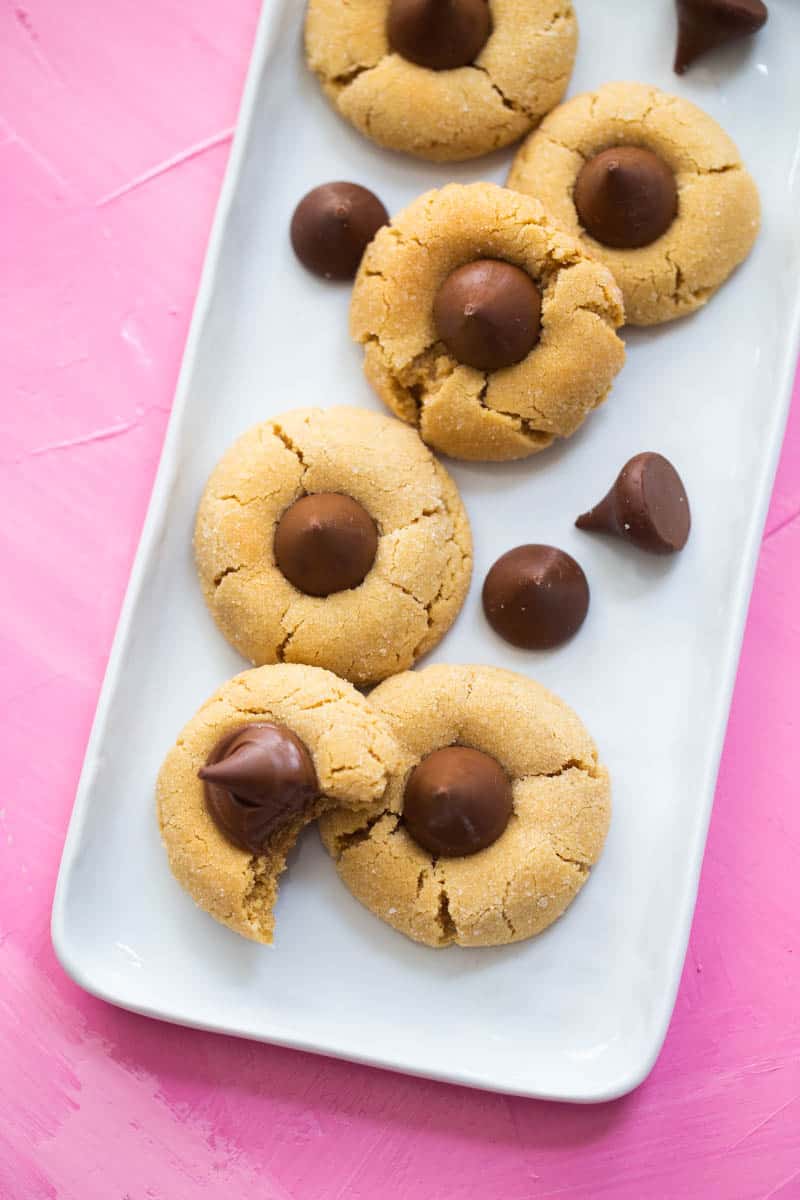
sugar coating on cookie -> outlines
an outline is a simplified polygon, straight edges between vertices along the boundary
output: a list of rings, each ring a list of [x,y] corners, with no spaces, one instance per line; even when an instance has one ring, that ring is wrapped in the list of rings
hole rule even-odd
[[[577,43],[577,23],[570,0],[489,0],[491,33],[472,64],[449,70],[432,70],[414,63],[391,50],[386,30],[391,0],[309,0],[305,28],[306,61],[339,113],[366,136],[385,147],[435,161],[456,161],[482,155],[519,139],[560,101],[570,79]]]
[[[539,202],[488,182],[468,185],[453,184],[422,195],[379,232],[365,253],[354,287],[351,306],[351,333],[364,347],[364,367],[367,378],[390,410],[417,427],[427,444],[452,457],[477,460],[503,460],[526,457],[575,432],[587,415],[605,399],[624,361],[624,345],[616,333],[624,318],[620,292],[609,270],[589,256],[578,240],[555,226]],[[516,364],[489,372],[458,362],[439,339],[434,311],[436,297],[445,281],[460,267],[480,259],[496,259],[527,271],[541,293],[541,333],[531,351]]]
[[[540,200],[554,218],[612,271],[622,291],[627,322],[637,325],[657,324],[688,314],[704,304],[750,252],[760,225],[760,205],[756,185],[744,167],[737,146],[712,117],[688,101],[644,84],[621,82],[578,96],[554,110],[518,149],[506,185]],[[586,163],[611,147],[640,147],[656,154],[673,173],[677,187],[677,215],[663,234],[651,243],[634,249],[616,248],[601,243],[582,228],[574,198],[576,183]]]
[[[402,767],[391,779],[383,801],[367,816],[343,808],[326,814],[319,825],[324,844],[336,862],[338,873],[352,894],[374,914],[413,940],[432,946],[490,946],[522,940],[539,933],[563,913],[585,883],[602,850],[610,821],[610,785],[607,771],[599,763],[595,744],[574,711],[533,679],[493,667],[436,665],[397,676],[374,689],[369,700],[386,720],[402,749]],[[410,837],[402,818],[404,790],[411,771],[433,751],[451,745],[468,746],[492,756],[506,772],[512,785],[513,813],[503,833],[485,849],[467,857],[435,858]]]
[[[193,542],[200,581],[210,612],[227,639],[253,663],[299,662],[327,668],[359,684],[374,682],[407,668],[438,642],[458,615],[469,585],[472,565],[471,537],[466,513],[453,481],[412,430],[400,422],[368,410],[342,408],[294,410],[248,430],[228,451],[211,474],[199,506]],[[304,593],[282,573],[275,558],[275,533],[284,514],[301,497],[319,494],[339,494],[355,500],[376,523],[377,547],[372,565],[359,585],[324,596]]]
[[[368,813],[384,797],[389,780],[399,765],[398,751],[384,721],[352,685],[319,668],[290,664],[247,670],[222,686],[185,726],[163,763],[157,782],[157,808],[160,831],[172,872],[201,908],[243,936],[259,942],[272,942],[278,878],[285,866],[286,857],[302,828],[332,806],[347,805]],[[229,840],[209,813],[204,784],[197,775],[221,740],[244,725],[271,721],[290,730],[303,743],[313,761],[321,795],[306,811],[276,832],[263,854],[253,854]]]

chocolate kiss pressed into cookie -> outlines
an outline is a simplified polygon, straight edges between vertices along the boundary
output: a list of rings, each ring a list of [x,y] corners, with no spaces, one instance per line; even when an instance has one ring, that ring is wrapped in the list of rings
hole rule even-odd
[[[727,43],[754,34],[764,26],[768,18],[768,10],[762,0],[677,0],[678,24],[678,38],[674,66],[675,72],[680,75],[698,58],[710,50]]]
[[[471,64],[485,44],[491,31],[491,19],[488,0],[391,0],[387,23],[387,36],[391,49],[412,63],[436,71],[459,68]]]
[[[295,502],[285,511],[276,528],[274,540],[274,551],[277,564],[284,576],[299,590],[309,595],[321,597],[356,587],[361,583],[371,568],[377,551],[378,535],[375,523],[364,507],[351,497],[334,493],[318,493],[303,497]]]
[[[583,530],[609,532],[650,553],[665,555],[680,551],[687,542],[691,524],[689,503],[682,480],[670,462],[657,452],[645,452],[635,456],[626,463],[606,497],[591,510],[577,518],[576,525]]]
[[[228,735],[215,746],[206,764],[198,773],[205,784],[207,808],[218,827],[235,845],[256,854],[265,852],[271,837],[300,815],[320,795],[315,769],[307,749],[291,730],[274,722],[249,723]]]
[[[664,234],[674,220],[677,210],[677,189],[674,174],[658,155],[647,149],[635,146],[617,146],[605,150],[588,160],[581,169],[575,184],[574,201],[580,221],[589,234],[602,244],[613,248],[634,249],[648,245]]]
[[[491,259],[480,259],[454,270],[444,281],[435,296],[433,314],[438,336],[457,361],[480,370],[494,370],[513,365],[525,358],[537,343],[540,335],[542,298],[539,289],[526,271],[507,262]]]
[[[499,763],[490,755],[468,747],[455,745],[432,752],[413,769],[405,787],[403,807],[403,819],[406,829],[418,844],[435,856],[462,857],[476,853],[495,842],[505,830],[513,808],[510,782]]]

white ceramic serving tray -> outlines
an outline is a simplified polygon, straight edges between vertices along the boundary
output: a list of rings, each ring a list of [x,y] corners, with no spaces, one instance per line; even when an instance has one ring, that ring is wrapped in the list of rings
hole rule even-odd
[[[190,547],[194,510],[205,479],[221,451],[247,426],[290,407],[345,403],[379,407],[361,375],[361,352],[347,337],[349,287],[327,284],[307,274],[292,257],[287,230],[295,203],[313,185],[332,179],[360,180],[396,210],[426,189],[453,180],[503,179],[514,150],[455,167],[425,164],[377,150],[336,116],[303,66],[300,0],[270,0],[265,6],[158,477],[105,681],[66,844],[53,910],[53,940],[63,967],[82,987],[116,1004],[168,1020],[512,1093],[595,1102],[632,1090],[653,1066],[667,1028],[683,963],[752,577],[791,392],[800,310],[800,70],[800,8],[795,0],[772,0],[769,26],[754,41],[715,53],[680,80],[671,73],[675,18],[673,0],[577,0],[582,39],[570,95],[620,77],[655,83],[700,103],[734,136],[762,191],[764,228],[751,259],[699,314],[658,330],[626,333],[630,358],[608,402],[571,441],[524,463],[494,466],[449,464],[466,500],[475,539],[475,580],[460,618],[432,659],[497,664],[536,676],[574,705],[596,737],[614,782],[614,816],[605,854],[581,895],[560,921],[534,941],[499,949],[434,951],[415,945],[370,916],[343,888],[313,829],[302,840],[282,884],[273,949],[246,942],[197,909],[169,873],[156,825],[152,790],[160,761],[185,721],[223,680],[246,666],[210,622],[195,577]],[[578,557],[593,589],[590,614],[579,636],[558,652],[517,652],[493,635],[482,617],[479,588],[498,553],[527,540],[557,544]],[[573,528],[573,518],[600,497],[625,459],[644,448],[661,451],[676,463],[690,495],[695,525],[686,551],[665,562]]]

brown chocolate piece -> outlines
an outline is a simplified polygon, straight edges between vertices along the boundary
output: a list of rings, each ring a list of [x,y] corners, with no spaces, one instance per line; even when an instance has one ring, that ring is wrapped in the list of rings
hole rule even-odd
[[[675,72],[681,76],[693,62],[708,51],[729,42],[754,34],[766,24],[768,17],[768,10],[762,0],[677,0],[678,26],[678,37],[674,65]]]
[[[613,248],[633,249],[648,245],[664,234],[675,218],[677,211],[677,189],[674,174],[659,156],[644,147],[619,146],[604,150],[587,161],[578,175],[574,191],[574,201],[580,221],[586,231],[600,243]]]
[[[388,223],[389,217],[384,205],[371,191],[359,185],[346,182],[331,182],[316,187],[299,202],[293,214],[290,230],[291,242],[296,255],[310,271],[327,279],[338,280],[352,279],[355,275],[366,247],[380,227]]]
[[[432,752],[413,769],[405,787],[403,807],[403,821],[410,835],[425,849],[435,856],[460,857],[474,854],[495,842],[505,830],[512,813],[512,794],[509,780],[499,763],[490,755],[468,747],[455,745]]]
[[[322,597],[358,586],[372,567],[377,549],[378,537],[376,525],[367,511],[351,497],[334,493],[319,493],[306,496],[293,503],[283,514],[276,528],[274,540],[274,554],[279,569],[292,584],[305,594]]]
[[[486,576],[482,597],[485,614],[492,628],[502,637],[513,645],[526,649],[548,649],[558,646],[573,636],[584,622],[589,606],[589,587],[583,570],[572,557],[558,548],[537,544],[521,545],[502,555],[494,564]]]
[[[677,552],[685,546],[689,535],[691,522],[689,503],[682,480],[670,462],[657,452],[644,452],[635,456],[625,464],[609,492],[599,504],[576,520],[576,525],[583,530],[609,532],[648,552],[663,555]]]
[[[509,263],[491,259],[482,259],[467,264],[453,271],[439,288],[434,303],[433,315],[438,335],[452,355],[461,363],[482,370],[494,370],[512,365],[524,359],[540,339],[542,293],[526,271]]]
[[[488,0],[391,0],[387,23],[387,36],[391,49],[407,60],[420,66],[438,71],[463,67],[472,63],[485,44],[491,31],[491,19]]]
[[[255,854],[264,853],[272,837],[299,816],[320,794],[315,769],[307,749],[290,729],[268,721],[246,724],[224,738],[214,748],[205,765],[197,774],[205,783],[206,804],[212,818],[228,839],[238,846]]]

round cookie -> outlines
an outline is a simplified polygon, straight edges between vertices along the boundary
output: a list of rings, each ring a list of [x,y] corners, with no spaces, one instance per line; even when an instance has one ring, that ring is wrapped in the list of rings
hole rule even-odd
[[[366,409],[339,408],[294,410],[250,429],[229,449],[210,476],[198,510],[194,540],[196,560],[203,593],[214,620],[231,643],[253,663],[299,662],[324,667],[358,684],[368,684],[405,669],[438,642],[458,615],[469,585],[472,565],[471,537],[466,513],[453,481],[412,430],[401,423]],[[360,584],[328,595],[305,594],[282,573],[275,556],[276,531],[286,511],[303,496],[332,493],[351,498],[366,511],[377,529],[375,560]]]
[[[585,882],[602,849],[610,820],[610,786],[607,771],[598,763],[596,747],[579,719],[563,702],[532,679],[493,667],[439,665],[403,674],[381,684],[369,697],[401,745],[403,766],[392,778],[382,803],[369,816],[342,808],[325,815],[319,826],[325,846],[336,861],[338,873],[352,894],[377,916],[412,939],[434,947],[456,943],[463,946],[486,946],[518,941],[540,932],[562,914]],[[466,857],[435,858],[410,837],[402,818],[404,790],[411,771],[433,751],[455,744],[471,747],[495,758],[512,782],[513,813],[503,833],[488,847]]]
[[[575,432],[591,410],[603,401],[624,361],[624,347],[615,330],[624,320],[620,293],[610,272],[585,252],[577,239],[556,228],[538,202],[490,183],[448,186],[422,195],[378,233],[366,252],[354,285],[351,307],[351,333],[364,347],[364,373],[383,401],[400,417],[418,427],[423,439],[440,452],[467,460],[505,460],[526,457]],[[478,259],[503,261],[528,273],[541,292],[541,328],[537,343],[519,363],[494,370],[482,370],[456,360],[440,339],[433,309],[442,286],[459,268]]]
[[[570,78],[577,44],[577,23],[570,0],[489,0],[491,27],[489,37],[471,64],[447,70],[434,70],[416,64],[390,49],[387,27],[391,0],[309,0],[305,28],[306,59],[338,112],[366,136],[385,147],[435,161],[457,161],[481,155],[518,140],[561,100]]]
[[[611,269],[624,295],[626,320],[633,325],[653,325],[682,316],[702,306],[751,250],[760,225],[760,207],[757,189],[732,140],[708,114],[684,99],[646,85],[622,82],[605,85],[597,91],[578,96],[553,111],[519,149],[506,185],[540,200],[555,219]],[[585,164],[610,147],[629,147],[653,151],[674,174],[678,192],[676,217],[659,238],[636,249],[613,248],[591,237],[581,226],[574,199],[575,184]]]
[[[302,828],[332,806],[346,804],[355,810],[370,811],[385,796],[387,785],[398,765],[398,751],[384,721],[352,685],[319,668],[290,664],[248,670],[223,685],[185,726],[161,767],[157,785],[157,806],[160,831],[173,874],[201,908],[243,936],[259,942],[272,942],[278,876],[284,870],[286,857]],[[241,848],[227,838],[207,809],[205,787],[198,774],[220,741],[242,727],[260,722],[274,722],[289,729],[304,745],[312,759],[321,795],[302,813],[272,835],[264,853],[256,854]]]

